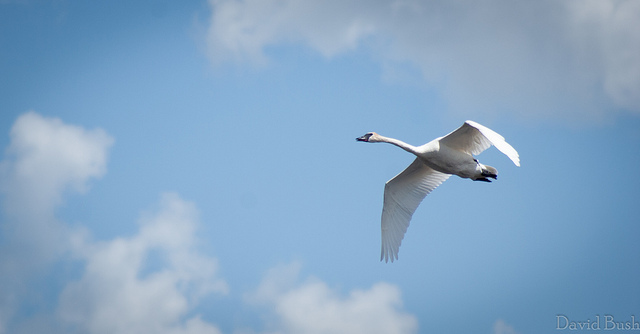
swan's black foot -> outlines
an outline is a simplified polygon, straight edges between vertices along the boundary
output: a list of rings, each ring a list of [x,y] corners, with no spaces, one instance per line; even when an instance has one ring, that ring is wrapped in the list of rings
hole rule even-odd
[[[487,177],[492,178],[497,180],[497,174],[492,173],[486,170],[483,170],[481,174],[483,176],[486,178]]]
[[[488,182],[492,182],[492,181],[486,178],[479,178],[472,180],[475,181],[481,181]]]

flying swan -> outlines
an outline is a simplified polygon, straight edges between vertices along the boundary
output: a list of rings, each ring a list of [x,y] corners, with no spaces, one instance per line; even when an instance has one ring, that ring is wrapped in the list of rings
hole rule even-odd
[[[453,174],[463,178],[468,178],[475,181],[491,182],[490,178],[497,179],[497,170],[493,167],[481,164],[473,156],[482,152],[493,145],[513,161],[516,166],[520,166],[519,154],[502,136],[490,129],[473,121],[468,120],[459,128],[443,137],[437,138],[421,146],[416,147],[395,139],[382,136],[372,131],[355,140],[372,143],[384,142],[393,144],[417,156],[413,163],[385,184],[384,199],[381,224],[381,261],[397,260],[400,245],[409,225],[412,215],[423,199],[433,190],[446,180]]]

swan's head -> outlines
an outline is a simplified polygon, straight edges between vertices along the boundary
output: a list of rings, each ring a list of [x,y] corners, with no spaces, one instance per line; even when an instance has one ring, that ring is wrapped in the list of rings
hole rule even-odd
[[[381,141],[378,134],[374,132],[370,132],[360,137],[356,138],[357,141],[370,142],[379,142]]]

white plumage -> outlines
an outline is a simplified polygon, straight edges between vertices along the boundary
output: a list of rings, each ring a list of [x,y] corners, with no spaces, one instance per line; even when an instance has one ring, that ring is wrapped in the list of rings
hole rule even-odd
[[[356,140],[367,142],[385,142],[393,144],[417,156],[413,163],[403,171],[387,182],[385,186],[381,228],[382,236],[381,259],[386,261],[398,259],[399,248],[406,232],[413,214],[421,202],[429,193],[452,175],[456,175],[476,181],[483,181],[490,182],[490,178],[497,179],[497,169],[481,164],[473,157],[493,145],[513,161],[516,166],[520,166],[519,156],[516,150],[506,142],[502,136],[492,130],[473,121],[466,121],[461,127],[443,137],[438,138],[426,144],[416,147],[395,139],[382,136],[374,132],[368,133]]]

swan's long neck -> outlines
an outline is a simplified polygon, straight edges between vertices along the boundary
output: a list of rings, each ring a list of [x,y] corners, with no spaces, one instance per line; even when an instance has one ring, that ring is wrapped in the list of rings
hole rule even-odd
[[[378,135],[379,139],[382,142],[386,142],[394,145],[399,147],[412,154],[417,155],[417,148],[414,146],[406,143],[400,140],[392,138],[382,136]]]

